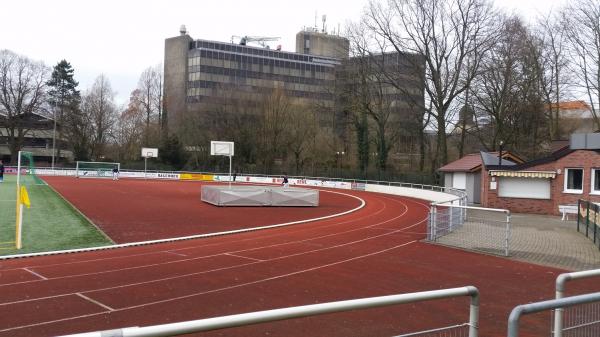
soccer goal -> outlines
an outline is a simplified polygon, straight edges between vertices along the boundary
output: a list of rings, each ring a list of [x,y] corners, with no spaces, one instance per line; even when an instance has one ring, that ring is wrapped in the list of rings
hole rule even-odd
[[[113,178],[113,172],[115,168],[120,172],[120,163],[110,162],[97,162],[81,161],[77,161],[76,166],[76,178]]]

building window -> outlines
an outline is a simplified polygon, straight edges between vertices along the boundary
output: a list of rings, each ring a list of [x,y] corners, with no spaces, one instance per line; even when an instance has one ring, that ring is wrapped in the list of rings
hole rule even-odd
[[[564,192],[571,193],[583,193],[583,177],[584,173],[582,168],[566,168],[565,173]]]
[[[600,194],[600,168],[595,168],[597,169],[592,169],[591,182],[591,194]]]

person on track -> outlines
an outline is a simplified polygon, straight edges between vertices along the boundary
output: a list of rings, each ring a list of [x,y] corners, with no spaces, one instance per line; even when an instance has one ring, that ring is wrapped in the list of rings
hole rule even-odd
[[[283,184],[282,182],[283,187],[289,187],[289,183],[287,175],[286,174],[283,178]]]
[[[118,180],[119,173],[119,169],[116,167],[114,167],[112,171],[112,176],[113,180]]]
[[[3,163],[2,159],[1,161],[0,159],[0,183],[4,182],[3,181],[3,178],[5,169]]]

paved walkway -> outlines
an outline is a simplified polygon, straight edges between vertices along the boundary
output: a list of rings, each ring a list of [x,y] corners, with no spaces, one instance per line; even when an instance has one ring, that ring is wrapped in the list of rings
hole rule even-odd
[[[560,216],[547,216],[524,214],[512,214],[511,222],[510,259],[518,260],[573,271],[592,269],[600,269],[600,250],[583,234],[577,232],[576,221],[561,221]],[[501,215],[477,214],[477,220],[471,221],[459,230],[438,240],[440,244],[455,246],[462,248],[482,251],[502,255],[503,219]],[[491,240],[490,233],[494,234],[496,240]],[[488,227],[482,230],[482,223]],[[481,235],[485,231],[487,235]]]

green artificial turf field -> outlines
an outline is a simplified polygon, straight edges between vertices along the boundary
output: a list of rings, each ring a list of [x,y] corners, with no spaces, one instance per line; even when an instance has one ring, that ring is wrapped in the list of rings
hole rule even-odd
[[[59,250],[108,245],[112,243],[109,239],[49,186],[37,184],[31,176],[22,176],[22,182],[27,188],[32,208],[24,208],[22,249],[18,250],[14,248],[16,208],[16,175],[4,175],[4,181],[0,186],[0,255],[6,255]]]

